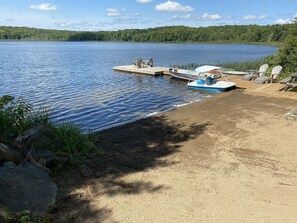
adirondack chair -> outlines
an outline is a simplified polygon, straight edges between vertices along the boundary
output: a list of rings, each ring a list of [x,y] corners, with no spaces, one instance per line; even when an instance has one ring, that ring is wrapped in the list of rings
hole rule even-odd
[[[285,88],[284,88],[283,92],[288,91],[290,89],[296,88],[297,87],[297,83],[294,81],[297,81],[297,73],[293,73],[290,77],[290,79],[286,84]]]
[[[258,74],[259,77],[264,76],[266,75],[266,71],[267,71],[269,65],[268,64],[264,64],[262,65],[261,65],[259,69]]]
[[[266,69],[267,71],[269,65],[267,64],[263,64],[263,66],[262,64],[257,72],[257,70],[255,71],[251,71],[251,73],[247,74],[242,77],[242,80],[247,80],[249,81],[254,79],[258,77],[265,76],[266,72]]]
[[[255,79],[255,83],[260,84],[269,83],[267,82],[273,83],[279,76],[282,69],[282,66],[278,66],[280,65],[273,67],[270,77],[265,76],[261,76]]]

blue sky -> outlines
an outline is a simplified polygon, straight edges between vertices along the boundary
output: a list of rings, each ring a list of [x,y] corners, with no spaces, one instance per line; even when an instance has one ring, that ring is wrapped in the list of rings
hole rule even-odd
[[[0,0],[0,25],[11,26],[22,26],[66,30],[87,30],[91,31],[108,30],[114,30],[136,28],[147,28],[176,25],[182,25],[194,27],[203,27],[213,25],[228,25],[251,24],[265,25],[270,24],[282,24],[291,22],[293,18],[297,16],[297,0],[175,0],[88,0]]]

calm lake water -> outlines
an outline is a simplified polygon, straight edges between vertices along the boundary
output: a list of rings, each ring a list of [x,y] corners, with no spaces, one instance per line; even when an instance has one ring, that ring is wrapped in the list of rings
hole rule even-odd
[[[83,131],[92,130],[99,130],[137,120],[156,113],[172,109],[179,106],[203,99],[211,95],[192,91],[186,88],[186,82],[173,80],[168,77],[154,77],[112,72],[113,66],[131,64],[135,59],[140,57],[146,59],[153,56],[155,66],[168,66],[172,64],[187,64],[191,63],[208,64],[237,61],[262,57],[276,52],[277,48],[268,46],[252,45],[232,45],[222,44],[218,45],[206,44],[166,44],[144,43],[117,43],[95,42],[0,42],[0,95],[9,94],[17,97],[21,96],[37,108],[41,106],[49,108],[53,119],[56,123],[67,121],[78,125]]]

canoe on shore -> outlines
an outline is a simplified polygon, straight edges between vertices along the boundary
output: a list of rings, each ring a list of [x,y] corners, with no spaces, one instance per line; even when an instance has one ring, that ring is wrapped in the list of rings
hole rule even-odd
[[[223,74],[232,75],[234,75],[243,76],[250,73],[250,72],[245,71],[241,71],[229,70],[223,70]]]

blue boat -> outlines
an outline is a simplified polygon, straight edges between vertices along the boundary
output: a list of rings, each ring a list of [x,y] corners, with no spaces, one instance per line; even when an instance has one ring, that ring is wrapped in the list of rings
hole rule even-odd
[[[222,81],[216,80],[210,77],[205,78],[200,80],[195,80],[188,83],[187,86],[189,88],[199,90],[217,92],[223,92],[236,88],[235,83],[227,81]]]

